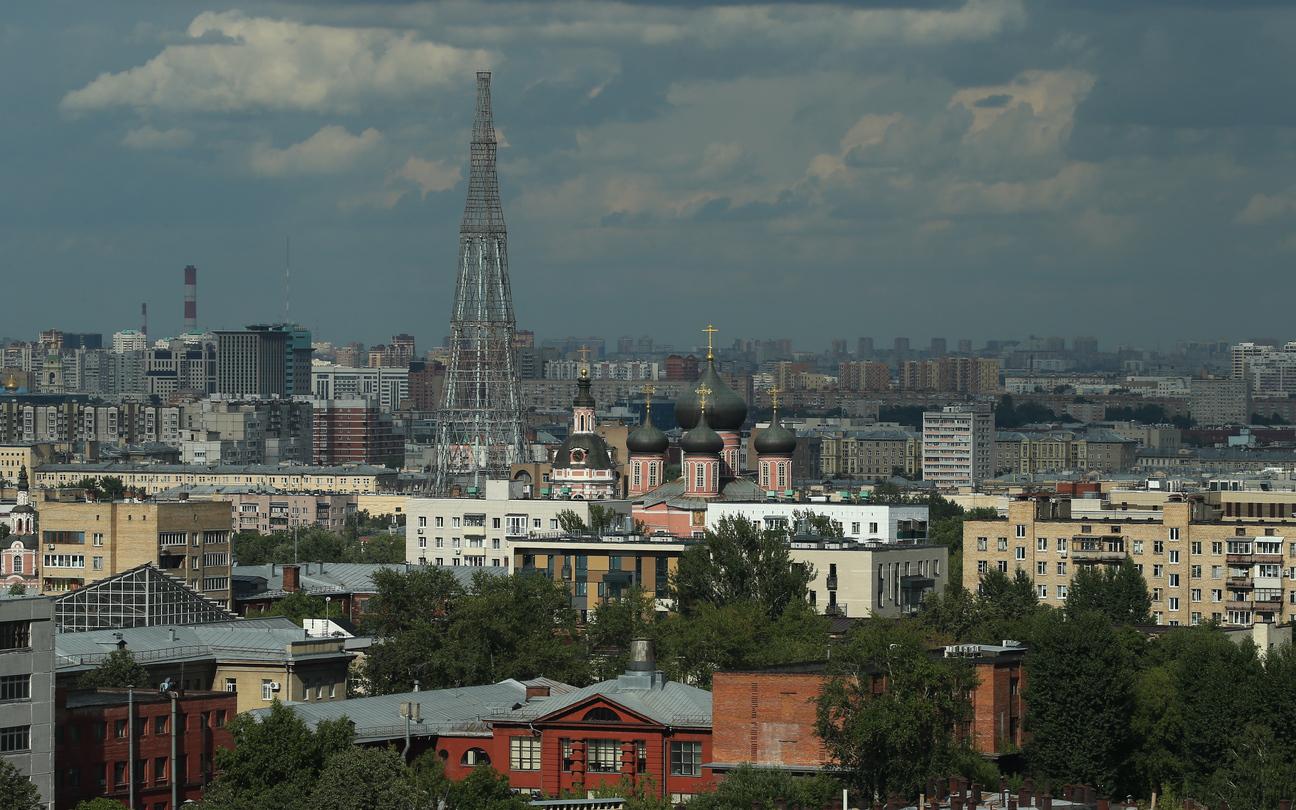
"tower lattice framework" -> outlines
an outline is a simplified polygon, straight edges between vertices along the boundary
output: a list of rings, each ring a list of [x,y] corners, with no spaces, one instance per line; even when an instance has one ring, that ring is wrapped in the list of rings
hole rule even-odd
[[[506,230],[500,199],[496,166],[497,143],[492,118],[489,72],[478,72],[468,194],[460,229],[456,291],[451,320],[450,353],[442,405],[438,418],[435,490],[444,494],[454,482],[482,487],[486,478],[509,477],[510,465],[523,457],[523,430],[514,345],[516,325],[509,280]]]

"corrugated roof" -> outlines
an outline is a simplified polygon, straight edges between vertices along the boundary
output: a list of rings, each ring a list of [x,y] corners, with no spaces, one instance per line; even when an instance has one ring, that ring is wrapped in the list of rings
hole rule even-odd
[[[495,684],[354,698],[343,701],[291,702],[286,704],[312,728],[321,722],[345,717],[354,722],[357,740],[363,742],[403,738],[405,731],[405,722],[401,714],[401,703],[419,702],[422,722],[411,724],[411,737],[450,733],[489,735],[490,730],[486,720],[526,702],[526,683],[510,679]],[[250,713],[259,717],[267,714],[270,709],[256,709]],[[550,699],[535,700],[535,705],[546,705]],[[572,688],[564,684],[556,684],[567,689]]]
[[[651,676],[627,674],[541,701],[536,701],[497,717],[501,721],[522,722],[533,721],[596,697],[603,697],[632,711],[665,725],[696,727],[710,727],[712,717],[712,696],[709,691],[685,684],[664,679],[659,671]],[[652,685],[645,686],[651,680]]]
[[[302,629],[295,626],[285,627],[279,622],[231,621],[203,625],[143,627],[55,634],[56,665],[60,670],[90,668],[95,666],[122,641],[140,663],[199,660],[284,660],[290,657],[289,645],[309,641]],[[346,656],[351,654],[331,649],[336,640],[328,639],[319,644],[299,649],[290,656],[295,659],[317,655]]]
[[[394,570],[402,573],[439,567],[407,564],[323,563],[299,563],[301,589],[309,594],[375,593],[377,589],[373,577],[378,570]],[[236,581],[236,600],[256,599],[283,595],[283,564],[250,566],[234,566],[232,576]],[[451,573],[464,587],[471,584],[473,576],[478,573],[499,576],[507,576],[507,568],[494,566],[438,566]]]

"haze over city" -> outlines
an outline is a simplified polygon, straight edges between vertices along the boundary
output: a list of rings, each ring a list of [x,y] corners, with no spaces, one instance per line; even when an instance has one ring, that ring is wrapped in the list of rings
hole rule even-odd
[[[1264,320],[1283,318],[1296,283],[1290,271],[1296,198],[1291,105],[1296,9],[1274,2],[1024,3],[1012,1],[758,5],[482,3],[139,3],[15,5],[0,23],[0,68],[11,77],[0,135],[0,230],[8,295],[39,301],[54,278],[68,292],[59,317],[104,332],[136,323],[140,300],[150,300],[159,329],[172,328],[175,268],[191,262],[204,270],[204,327],[224,328],[281,317],[285,237],[293,237],[292,315],[325,339],[375,341],[400,331],[439,341],[451,302],[474,69],[494,71],[501,177],[520,326],[549,335],[578,319],[582,332],[652,334],[666,342],[708,320],[723,320],[727,334],[783,334],[812,349],[839,334],[993,337],[1090,333],[1098,316],[1113,343],[1245,338]],[[15,337],[52,325],[47,312],[19,307],[0,330]],[[1209,288],[1224,278],[1249,294],[1245,306],[1221,307]]]

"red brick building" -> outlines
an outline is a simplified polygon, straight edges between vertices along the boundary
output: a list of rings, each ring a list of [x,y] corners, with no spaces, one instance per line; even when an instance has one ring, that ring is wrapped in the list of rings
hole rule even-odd
[[[148,810],[174,810],[173,793],[181,804],[188,800],[200,801],[202,789],[213,777],[214,751],[234,745],[226,725],[238,711],[236,693],[197,691],[178,692],[174,715],[170,696],[146,689],[135,691],[134,776],[136,807]],[[72,808],[81,801],[101,796],[126,802],[129,795],[131,731],[128,726],[128,694],[126,689],[98,689],[61,692],[56,710],[55,772],[55,808]]]
[[[828,676],[824,664],[804,664],[745,672],[721,672],[714,675],[712,697],[714,714],[713,747],[715,769],[720,772],[741,763],[810,771],[821,769],[830,762],[816,731],[816,701]],[[956,645],[938,650],[935,654],[966,659],[976,673],[977,685],[968,696],[972,706],[973,718],[961,732],[977,752],[991,758],[1020,749],[1025,739],[1022,731],[1025,647],[1010,644],[1004,645]],[[885,680],[878,676],[873,687],[879,691],[885,689]]]
[[[316,400],[313,411],[313,463],[322,465],[345,464],[385,464],[390,462],[401,463],[404,455],[404,439],[395,430],[390,418],[372,400]]]

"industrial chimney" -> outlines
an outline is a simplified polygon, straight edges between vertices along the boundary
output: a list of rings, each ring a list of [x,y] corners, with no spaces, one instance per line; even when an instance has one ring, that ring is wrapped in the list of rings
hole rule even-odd
[[[191,264],[184,268],[184,329],[186,333],[193,333],[197,331],[196,299],[196,286],[197,268]]]

